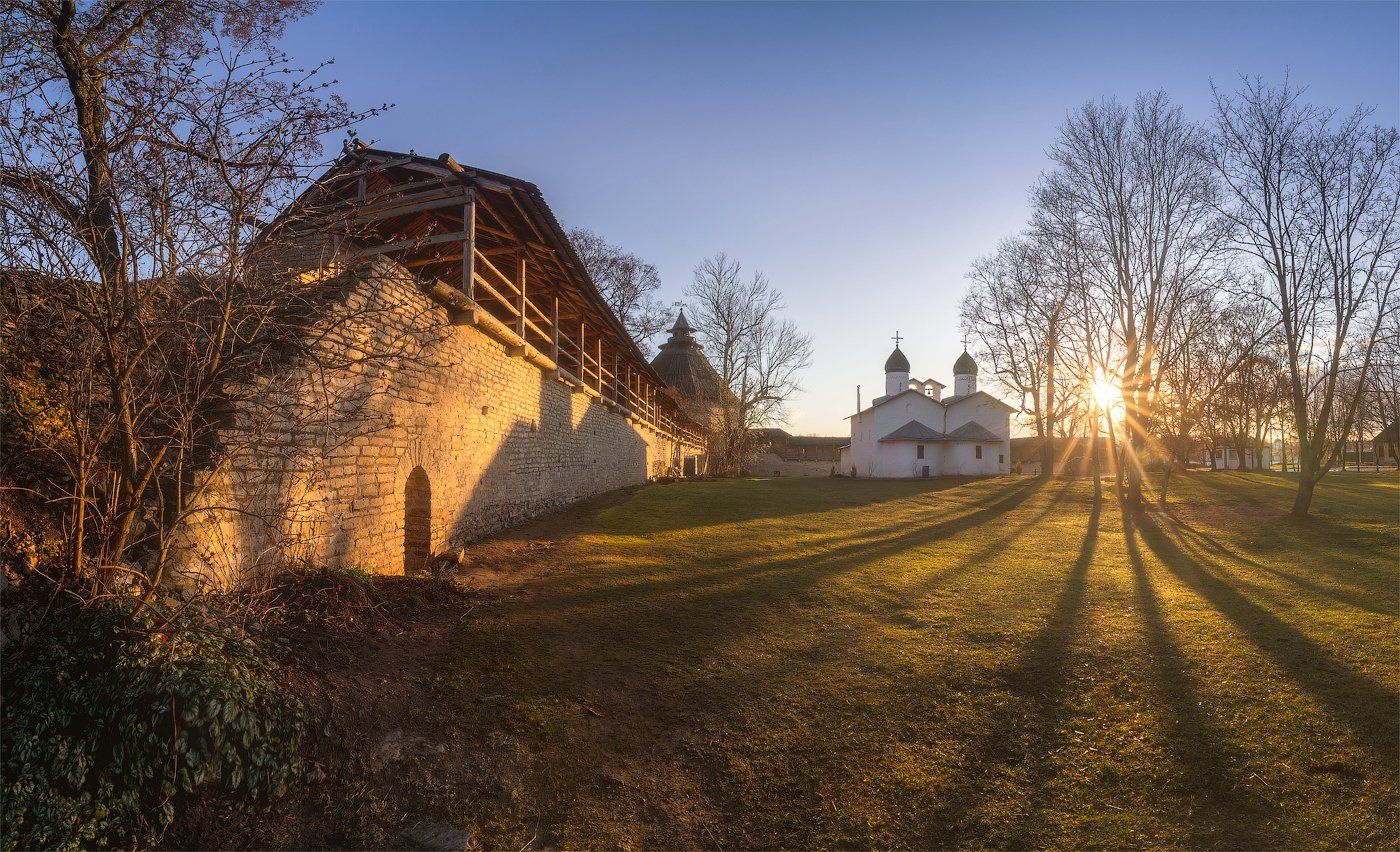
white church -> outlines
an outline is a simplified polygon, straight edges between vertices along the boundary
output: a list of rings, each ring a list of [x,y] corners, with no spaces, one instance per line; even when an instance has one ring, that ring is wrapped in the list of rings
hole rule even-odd
[[[896,334],[896,347],[885,363],[885,394],[873,400],[871,405],[848,418],[851,423],[849,446],[842,448],[840,471],[852,477],[911,478],[950,475],[1001,475],[1009,472],[1011,406],[985,392],[977,391],[977,364],[966,350],[953,364],[954,394],[943,397],[944,384],[932,379],[910,379],[910,363],[899,347],[899,338]]]

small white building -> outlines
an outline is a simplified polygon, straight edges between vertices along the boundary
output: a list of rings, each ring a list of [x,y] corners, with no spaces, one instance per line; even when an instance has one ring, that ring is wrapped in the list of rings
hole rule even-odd
[[[1215,469],[1224,470],[1269,470],[1273,464],[1273,457],[1272,448],[1267,446],[1259,447],[1246,447],[1242,464],[1239,450],[1232,447],[1216,447],[1213,451]],[[1211,466],[1211,457],[1207,456],[1204,461],[1204,465]]]
[[[897,345],[885,365],[885,395],[875,399],[869,407],[851,416],[851,443],[842,450],[840,472],[853,477],[910,478],[950,475],[1000,475],[1009,473],[1011,406],[977,389],[977,365],[966,351],[954,363],[954,395],[942,397],[944,385],[932,379],[911,381],[909,362]]]

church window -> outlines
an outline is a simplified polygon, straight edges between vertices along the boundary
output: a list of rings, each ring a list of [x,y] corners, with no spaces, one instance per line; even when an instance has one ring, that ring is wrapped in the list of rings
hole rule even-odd
[[[982,450],[983,449],[981,445],[977,445],[975,448],[975,455],[976,459],[980,459],[983,457]]]
[[[915,456],[919,459],[923,459],[925,456],[925,449],[924,445],[917,445],[916,448],[917,455]]]
[[[1003,464],[1005,463],[1005,459],[1004,454],[999,454],[998,457],[998,462],[999,464]]]

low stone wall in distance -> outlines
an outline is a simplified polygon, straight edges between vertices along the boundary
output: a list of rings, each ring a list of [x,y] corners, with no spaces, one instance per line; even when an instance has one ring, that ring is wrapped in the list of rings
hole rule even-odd
[[[799,477],[830,476],[836,474],[839,462],[827,460],[786,460],[773,453],[761,453],[746,468],[745,473],[756,476],[776,476]]]

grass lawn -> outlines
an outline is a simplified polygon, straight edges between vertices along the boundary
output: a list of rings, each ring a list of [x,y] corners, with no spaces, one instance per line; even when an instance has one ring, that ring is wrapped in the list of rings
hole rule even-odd
[[[1107,486],[1100,502],[1088,481],[774,479],[652,485],[605,509],[552,551],[553,574],[499,593],[454,637],[436,688],[452,706],[492,779],[434,806],[437,818],[471,828],[486,846],[635,847],[1395,847],[1399,844],[1400,638],[1397,634],[1397,483],[1393,477],[1334,475],[1320,487],[1312,519],[1286,518],[1293,485],[1279,476],[1217,473],[1177,477],[1169,504],[1125,519]]]

